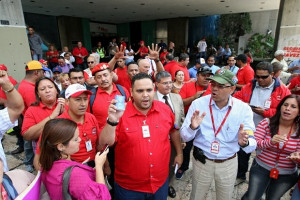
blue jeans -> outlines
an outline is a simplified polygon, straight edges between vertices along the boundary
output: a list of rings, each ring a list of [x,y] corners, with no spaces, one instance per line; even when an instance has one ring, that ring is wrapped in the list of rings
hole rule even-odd
[[[300,192],[298,186],[298,184],[296,184],[296,185],[293,192],[291,199],[292,200],[299,200],[300,196]]]
[[[35,53],[32,55],[32,59],[35,60],[40,61],[38,60],[42,59],[42,54],[35,54]]]
[[[278,179],[273,179],[269,177],[270,171],[264,168],[257,164],[257,163],[254,159],[250,170],[248,191],[246,192],[242,198],[242,200],[260,200],[264,192],[266,192],[266,200],[280,200],[281,197],[291,188],[296,184],[298,177],[296,172],[292,174],[284,175],[280,175],[279,174]]]
[[[33,151],[32,145],[32,141],[30,141],[24,140],[24,149],[25,155],[24,164],[27,165],[33,165],[34,152]]]
[[[123,188],[115,182],[114,184],[115,190],[115,200],[166,200],[168,195],[168,179],[170,178],[167,178],[167,179],[165,182],[154,194],[150,193],[141,192],[129,190]]]

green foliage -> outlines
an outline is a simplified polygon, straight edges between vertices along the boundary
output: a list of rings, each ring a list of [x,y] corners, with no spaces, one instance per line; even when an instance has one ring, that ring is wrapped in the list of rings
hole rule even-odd
[[[231,44],[236,43],[238,42],[238,38],[246,33],[250,33],[252,30],[252,22],[249,13],[239,13],[235,14],[225,14],[220,16],[219,23],[219,34],[222,38],[223,42]]]
[[[254,57],[259,58],[270,58],[274,55],[273,54],[274,39],[271,35],[265,34],[265,35],[257,33],[256,33],[249,38],[248,42],[247,47],[252,53]]]

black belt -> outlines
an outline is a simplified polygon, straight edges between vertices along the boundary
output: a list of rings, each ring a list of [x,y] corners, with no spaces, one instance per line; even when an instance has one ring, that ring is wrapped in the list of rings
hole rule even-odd
[[[236,154],[235,154],[232,156],[228,158],[224,159],[212,159],[208,158],[204,155],[203,150],[195,146],[194,145],[194,149],[193,154],[194,158],[204,164],[205,164],[205,161],[206,159],[212,161],[216,163],[222,163],[228,160],[232,159],[236,157]]]

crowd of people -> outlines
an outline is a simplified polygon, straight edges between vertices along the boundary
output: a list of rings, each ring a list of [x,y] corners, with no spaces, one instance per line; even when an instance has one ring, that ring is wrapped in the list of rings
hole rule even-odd
[[[144,41],[140,41],[140,47],[136,52],[122,38],[118,44],[113,38],[107,51],[99,41],[96,48],[89,53],[80,40],[71,53],[67,46],[59,53],[52,44],[44,60],[43,56],[36,46],[40,45],[40,37],[34,33],[34,29],[30,26],[29,33],[30,48],[33,60],[28,62],[25,67],[25,77],[19,84],[17,91],[12,77],[8,77],[6,65],[0,65],[1,102],[4,109],[0,110],[1,114],[1,137],[9,128],[14,128],[18,139],[18,148],[12,153],[17,154],[25,151],[24,163],[28,172],[40,170],[42,174],[42,181],[51,199],[164,199],[177,197],[173,182],[180,179],[189,167],[191,151],[193,148],[192,190],[190,199],[204,199],[214,179],[217,199],[227,200],[232,199],[233,187],[245,181],[251,153],[257,151],[249,173],[249,187],[242,199],[259,200],[265,192],[267,200],[279,199],[289,190],[294,187],[293,199],[299,199],[299,190],[298,165],[300,161],[300,135],[299,131],[300,97],[299,59],[286,67],[283,62],[284,51],[277,50],[273,62],[261,62],[253,69],[250,64],[253,60],[249,52],[235,56],[227,45],[217,51],[213,46],[207,47],[204,37],[198,44],[199,56],[195,65],[188,69],[189,57],[188,53],[180,53],[178,58],[174,52],[175,43],[170,42],[168,47],[164,42],[147,46]],[[4,173],[8,172],[4,151],[0,144],[0,155]],[[111,58],[106,62],[100,61],[107,56]]]

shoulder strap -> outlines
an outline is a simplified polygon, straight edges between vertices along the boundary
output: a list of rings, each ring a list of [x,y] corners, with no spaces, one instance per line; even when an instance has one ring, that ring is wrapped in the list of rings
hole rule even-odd
[[[72,165],[74,166],[68,166],[70,167],[66,168],[63,174],[63,183],[62,188],[63,186],[63,199],[66,200],[72,200],[72,198],[69,192],[69,188],[70,176],[72,171],[74,167],[78,167],[83,169],[83,168],[77,165]]]
[[[18,195],[18,193],[15,188],[9,176],[4,173],[3,174],[3,181],[2,183],[4,188],[7,193],[8,197],[8,199],[15,199]]]
[[[127,97],[125,92],[122,86],[118,84],[116,84],[117,89],[118,89],[122,96],[124,96],[127,101]]]
[[[99,88],[94,88],[90,90],[93,94],[90,96],[89,105],[90,103],[90,110],[91,114],[93,114],[93,110],[92,110],[95,99],[97,93],[97,89]]]

